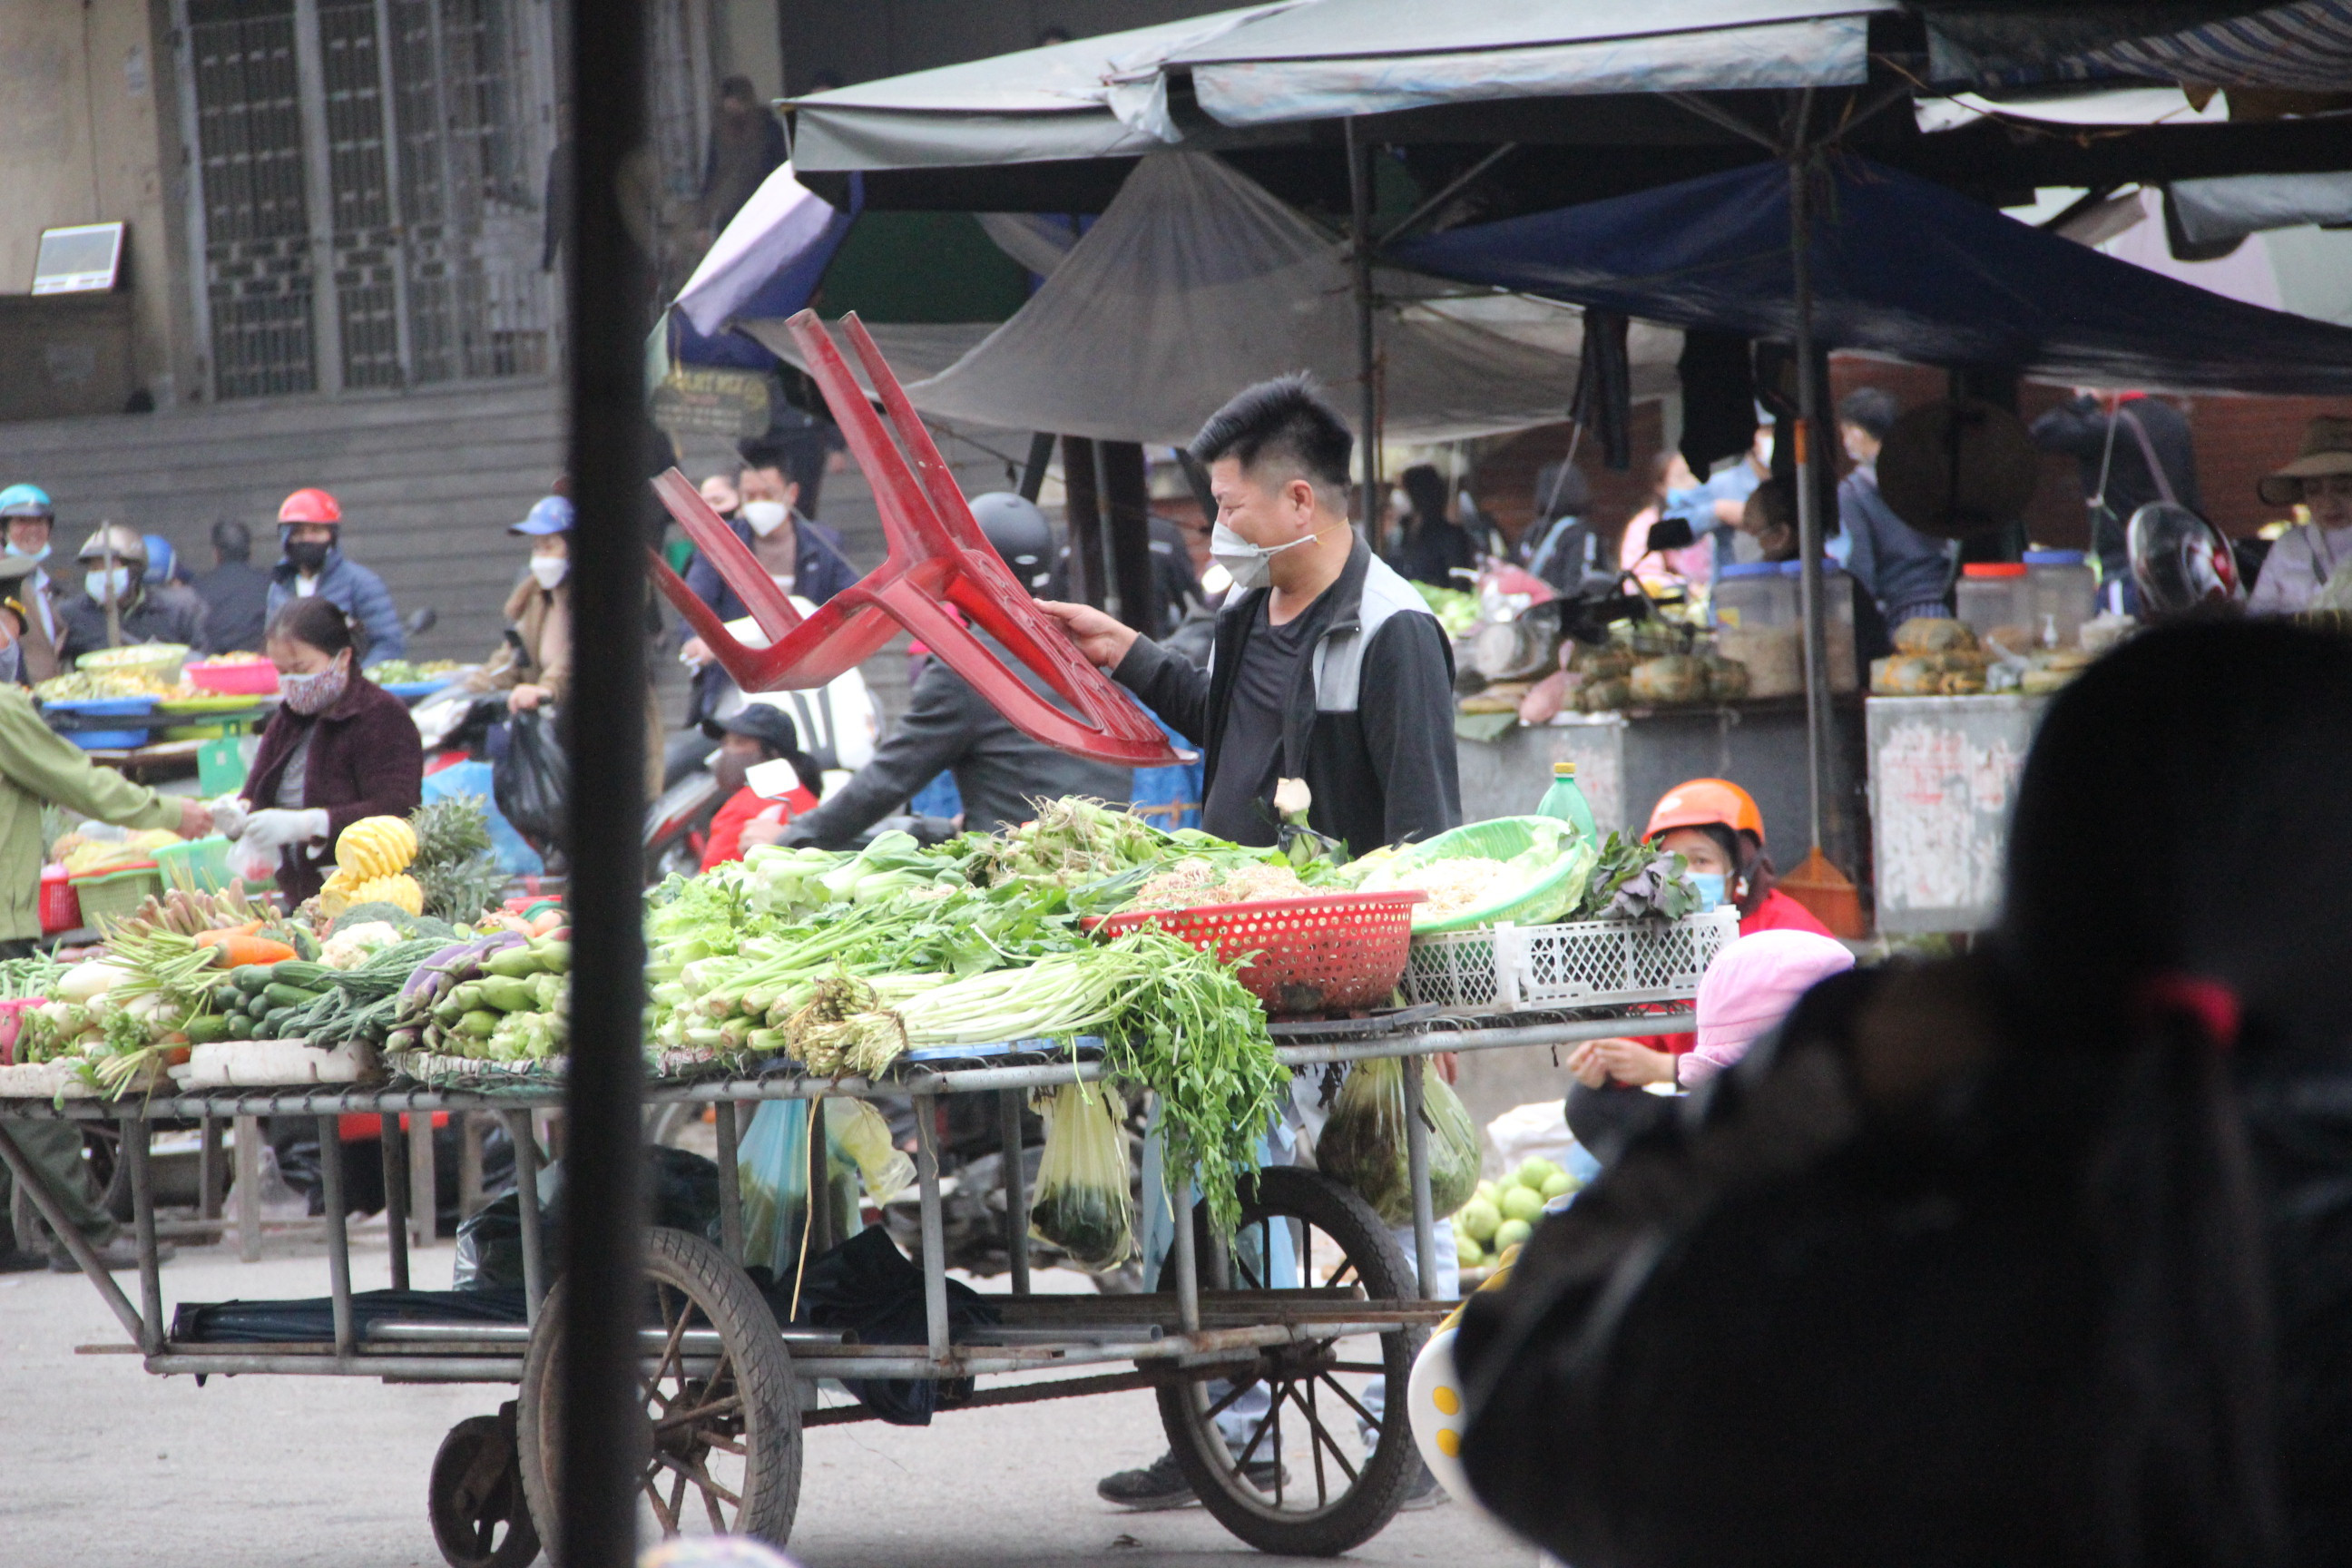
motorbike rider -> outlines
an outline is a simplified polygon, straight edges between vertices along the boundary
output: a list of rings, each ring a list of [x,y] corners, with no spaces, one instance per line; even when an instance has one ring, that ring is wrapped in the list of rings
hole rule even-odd
[[[288,600],[322,595],[366,627],[368,665],[405,657],[404,630],[388,590],[378,574],[351,560],[340,548],[341,508],[335,497],[320,488],[304,488],[288,496],[278,512],[282,556],[271,571],[266,616],[272,621]]]
[[[58,647],[65,633],[60,606],[64,597],[42,564],[51,552],[56,511],[51,498],[38,486],[18,482],[0,490],[0,530],[5,530],[5,552],[11,557],[30,557],[37,564],[14,595],[26,611],[24,633],[16,645],[21,649],[21,677],[26,684],[37,684],[59,673]]]
[[[987,834],[1030,818],[1032,801],[1076,795],[1123,806],[1130,798],[1132,770],[1068,755],[1023,735],[944,661],[934,658],[913,684],[908,710],[867,764],[815,810],[790,823],[783,842],[840,848],[883,816],[899,810],[914,793],[943,771],[953,773],[964,807],[963,828]],[[1036,594],[1050,576],[1055,543],[1051,527],[1036,506],[1015,493],[997,492],[973,497],[971,509],[983,533],[1023,585]],[[1066,712],[1068,705],[1025,666],[1006,657],[1005,667]],[[1003,658],[1003,649],[981,633],[982,640]]]
[[[60,668],[69,667],[80,655],[114,646],[150,642],[200,646],[203,629],[203,607],[192,595],[151,591],[146,583],[148,548],[140,534],[126,525],[104,522],[88,538],[79,553],[85,569],[85,592],[63,606],[64,641],[58,657]],[[109,601],[114,612],[110,624]]]

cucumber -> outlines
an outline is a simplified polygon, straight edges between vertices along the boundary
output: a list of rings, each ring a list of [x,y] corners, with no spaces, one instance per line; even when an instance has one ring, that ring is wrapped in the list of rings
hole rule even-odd
[[[212,990],[211,998],[215,1008],[225,1013],[241,1008],[246,994],[233,981],[221,983]]]
[[[218,1016],[207,1016],[190,1018],[185,1026],[185,1031],[191,1043],[196,1045],[217,1042],[228,1037],[228,1025],[226,1019]]]
[[[321,963],[297,959],[284,961],[274,966],[271,974],[272,982],[314,991],[325,984],[335,972]]]
[[[298,1009],[288,1007],[276,1007],[269,1011],[260,1022],[255,1037],[264,1039],[285,1038],[284,1029]]]
[[[274,982],[265,988],[263,994],[275,1005],[289,1008],[299,1008],[318,1000],[325,992],[293,984]]]
[[[243,992],[248,994],[257,994],[272,981],[274,966],[250,964],[240,966],[231,973],[231,981]]]

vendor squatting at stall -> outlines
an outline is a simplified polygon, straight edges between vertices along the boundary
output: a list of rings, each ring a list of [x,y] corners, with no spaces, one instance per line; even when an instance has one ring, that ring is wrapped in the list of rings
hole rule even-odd
[[[1265,846],[1278,837],[1272,795],[1280,778],[1302,777],[1311,789],[1310,826],[1359,850],[1427,838],[1461,822],[1453,726],[1452,659],[1444,634],[1415,589],[1356,538],[1346,515],[1352,436],[1303,374],[1261,384],[1240,393],[1205,424],[1190,449],[1209,469],[1218,509],[1212,552],[1240,589],[1220,612],[1211,668],[1202,671],[1089,605],[1045,603],[1078,647],[1204,752],[1203,829],[1238,843]]]

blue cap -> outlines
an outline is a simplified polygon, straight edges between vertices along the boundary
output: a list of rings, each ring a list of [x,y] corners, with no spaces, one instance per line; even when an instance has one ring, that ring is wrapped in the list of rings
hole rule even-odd
[[[2023,553],[2023,563],[2029,566],[2080,566],[2086,563],[2086,555],[2084,552],[2066,550],[2049,550],[2042,551],[2029,550]]]
[[[54,518],[55,508],[50,497],[38,487],[26,483],[16,483],[0,490],[0,518],[30,517]]]
[[[574,510],[572,503],[563,496],[548,496],[535,503],[523,521],[510,526],[509,532],[519,535],[541,536],[570,533],[573,529]]]
[[[148,575],[158,581],[166,581],[172,577],[176,567],[176,552],[169,541],[160,534],[149,533],[142,535],[148,552]]]

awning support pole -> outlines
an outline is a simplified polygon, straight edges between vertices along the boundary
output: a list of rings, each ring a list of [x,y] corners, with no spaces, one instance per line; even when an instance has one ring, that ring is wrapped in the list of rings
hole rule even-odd
[[[1789,159],[1795,353],[1799,413],[1793,453],[1801,559],[1801,594],[1807,717],[1810,847],[1818,847],[1823,843],[1825,793],[1824,770],[1830,755],[1831,690],[1828,676],[1822,563],[1824,531],[1814,475],[1822,390],[1818,381],[1812,319],[1811,228],[1807,130],[1812,101],[1810,89],[1802,101]]]
[[[569,276],[569,474],[576,514],[571,578],[576,624],[601,631],[576,643],[572,693],[562,717],[572,767],[567,803],[573,954],[564,1153],[566,1224],[560,1238],[565,1290],[558,1359],[558,1519],[541,1524],[568,1568],[634,1568],[647,1423],[637,1377],[646,1211],[642,1195],[643,839],[647,702],[646,559],[652,468],[643,356],[653,292],[652,262],[634,236],[649,230],[646,214],[624,212],[631,193],[646,189],[633,169],[646,149],[647,8],[642,0],[576,0],[571,8],[575,204]]]
[[[1377,552],[1383,543],[1379,532],[1381,514],[1379,408],[1372,271],[1371,218],[1373,181],[1367,151],[1359,138],[1357,120],[1351,116],[1344,123],[1351,200],[1351,247],[1358,319],[1359,367],[1361,398],[1359,437],[1362,493],[1360,520],[1365,538]]]

